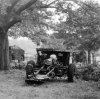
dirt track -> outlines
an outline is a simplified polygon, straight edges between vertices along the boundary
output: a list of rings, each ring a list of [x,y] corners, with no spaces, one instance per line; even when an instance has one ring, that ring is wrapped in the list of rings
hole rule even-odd
[[[96,87],[97,83],[93,82],[82,81],[80,80],[73,82],[75,83],[70,83],[61,81],[59,82],[60,81],[52,82],[45,82],[44,84],[37,86],[29,85],[25,84],[24,80],[25,75],[25,71],[15,70],[9,70],[11,71],[4,72],[0,72],[0,99],[100,99],[100,90]]]

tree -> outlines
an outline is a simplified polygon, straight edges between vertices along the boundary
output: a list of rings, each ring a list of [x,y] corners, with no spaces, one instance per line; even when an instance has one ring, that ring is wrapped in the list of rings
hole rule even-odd
[[[82,42],[80,46],[79,45],[78,49],[83,50],[88,52],[88,58],[87,56],[88,60],[87,58],[88,63],[91,63],[91,57],[90,59],[91,55],[90,57],[91,53],[93,53],[99,49],[100,47],[100,36],[96,36],[98,37],[93,37],[88,40]],[[94,60],[94,59],[93,58],[93,60]]]
[[[74,37],[75,39],[70,39],[72,43],[71,43],[73,47],[73,44],[80,45],[80,47],[78,45],[79,49],[81,47],[84,50],[88,52],[88,63],[90,63],[90,55],[91,51],[96,51],[99,47],[99,39],[98,39],[100,36],[99,37],[100,27],[100,6],[99,4],[92,1],[86,1],[84,2],[77,2],[78,6],[79,5],[77,9],[73,9],[73,5],[71,4],[70,3],[67,7],[67,10],[64,5],[64,4],[61,5],[60,10],[61,11],[63,12],[61,13],[65,13],[66,19],[64,22],[63,20],[61,24],[60,22],[59,29],[63,30],[61,29],[65,30],[67,35],[70,34],[72,38]],[[65,41],[68,43],[69,43],[69,41]]]
[[[26,13],[24,14],[26,19],[27,16],[28,18],[30,17],[26,15],[30,13],[28,12],[33,12],[30,14],[34,16],[32,20],[33,24],[35,24],[37,20],[35,22],[35,19],[37,15],[36,16],[34,15],[37,10],[40,10],[40,11],[37,12],[41,12],[41,10],[41,9],[46,8],[44,9],[49,8],[55,8],[57,3],[61,2],[59,1],[61,0],[53,0],[52,2],[49,0],[1,0],[0,3],[0,70],[4,70],[8,69],[9,65],[9,51],[8,36],[8,30],[12,27],[16,25],[16,24],[21,22],[23,21],[22,17],[23,19],[23,13]],[[25,33],[24,31],[23,34],[24,32],[27,36],[27,32]],[[70,0],[73,1],[75,0]]]
[[[80,39],[77,34],[72,34],[64,32],[64,30],[61,30],[57,33],[52,34],[56,37],[54,38],[60,39],[64,39],[63,45],[65,46],[67,50],[76,50],[80,44]]]
[[[51,48],[59,50],[66,50],[65,46],[63,45],[64,39],[58,39],[56,38],[52,35],[49,36],[45,38],[44,37],[45,43],[44,41],[42,47],[45,48]],[[43,40],[43,39],[42,38],[42,40]]]
[[[29,8],[33,10],[35,9],[39,9],[41,10],[42,8],[46,8],[50,7],[50,5],[56,2],[56,0],[46,4],[46,2],[45,4],[46,0],[45,1],[44,3],[43,1],[39,2],[38,0],[23,0],[25,1],[21,0],[1,0],[0,5],[0,70],[4,70],[8,69],[9,65],[9,51],[8,36],[8,30],[17,23],[21,22],[22,20],[21,18],[22,12]]]
[[[78,29],[77,28],[77,32],[80,36],[81,34],[81,44],[79,48],[81,48],[88,52],[88,63],[91,63],[91,56],[90,56],[92,51],[95,51],[99,49],[100,47],[99,48],[100,42],[99,36],[100,37],[99,31],[100,33],[99,27],[100,29],[100,7],[97,3],[91,2],[86,2],[81,6],[82,7],[78,9],[81,15],[79,15],[81,16],[77,19],[81,21],[78,21],[78,24],[80,25]]]

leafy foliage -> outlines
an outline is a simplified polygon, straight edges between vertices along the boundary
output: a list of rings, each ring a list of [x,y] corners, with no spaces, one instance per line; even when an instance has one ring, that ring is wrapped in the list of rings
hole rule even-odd
[[[41,32],[45,34],[45,33],[46,30],[51,28],[52,26],[53,30],[55,28],[54,25],[52,18],[53,14],[53,12],[47,9],[52,8],[54,10],[56,10],[58,7],[59,9],[58,4],[59,3],[63,2],[59,0],[55,0],[51,2],[52,1],[46,1],[46,0],[44,1],[40,0],[42,1],[38,1],[26,9],[22,12],[21,13],[20,17],[21,19],[21,23],[19,23],[15,24],[13,27],[12,26],[8,32],[10,37],[11,36],[15,37],[15,38],[20,36],[27,37],[28,37],[34,41],[38,42],[38,44],[41,40],[43,41],[45,37],[46,40],[46,36],[44,34],[44,38],[42,34],[42,37],[41,35],[35,36],[37,32],[38,35]],[[17,7],[20,7],[19,3],[18,5],[17,3]],[[22,2],[22,4],[24,3],[25,5],[25,2]],[[66,4],[68,3],[67,1]]]
[[[86,50],[95,50],[99,48],[99,35],[100,29],[99,31],[100,27],[100,8],[99,4],[96,3],[92,1],[88,1],[84,2],[77,2],[78,6],[79,5],[77,9],[75,9],[73,8],[73,4],[71,3],[68,4],[67,7],[63,5],[65,4],[63,3],[60,5],[61,7],[60,11],[62,11],[66,17],[66,20],[61,22],[58,26],[60,32],[58,32],[62,34],[63,31],[63,35],[64,34],[64,32],[67,37],[64,36],[64,37],[66,40],[66,44],[67,44],[66,46],[70,45],[71,46],[75,45],[77,49],[77,44],[79,47],[79,45],[83,46],[83,49]],[[90,43],[91,41],[91,45]]]
[[[76,76],[78,77],[79,75],[79,79],[80,78],[87,81],[91,80],[95,81],[99,81],[100,79],[100,68],[96,66],[94,66],[94,64],[89,65],[91,64],[86,64],[88,65],[80,68],[77,68],[77,71]]]
[[[35,33],[36,32],[42,31],[40,30],[47,27],[46,20],[47,19],[49,19],[50,12],[43,9],[34,9],[34,5],[30,7],[26,10],[21,13],[21,21],[22,19],[21,23],[16,23],[18,24],[14,25],[15,26],[11,28],[9,32],[9,34],[11,37],[13,33],[14,35],[12,36],[29,36],[30,38],[30,35]],[[37,2],[35,5],[35,7],[39,7],[41,3],[41,7],[45,5],[41,2]],[[18,30],[20,31],[17,31]],[[20,33],[17,33],[18,32]]]
[[[16,36],[16,37],[20,35],[25,36],[27,36],[33,38],[35,31],[40,32],[42,30],[46,30],[46,26],[48,26],[47,20],[45,19],[48,19],[51,13],[45,13],[48,12],[47,8],[55,8],[57,4],[60,0],[59,1],[57,0],[52,1],[50,0],[49,1],[45,0],[46,1],[42,0],[1,0],[0,3],[0,53],[1,51],[0,58],[0,69],[8,69],[9,65],[9,49],[8,38],[8,34],[10,31],[10,35]],[[17,33],[17,34],[14,33],[18,32]],[[13,31],[11,30],[14,29]]]
[[[64,39],[59,39],[55,38],[52,34],[50,37],[49,35],[46,39],[46,42],[41,46],[44,48],[53,48],[59,50],[65,50],[66,49],[64,45],[63,46]]]

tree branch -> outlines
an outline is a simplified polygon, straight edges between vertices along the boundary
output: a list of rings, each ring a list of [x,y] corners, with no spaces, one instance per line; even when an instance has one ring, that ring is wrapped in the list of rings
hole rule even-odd
[[[54,1],[46,5],[38,6],[33,7],[38,9],[43,8],[56,8],[58,7],[52,6],[51,5],[58,1],[60,0],[54,0]],[[79,1],[75,0],[66,0],[68,1],[72,1],[76,3]]]
[[[58,7],[52,6],[36,6],[35,9],[47,8],[56,8]]]
[[[53,4],[59,0],[54,0],[54,1],[48,4],[47,6],[49,6]]]
[[[15,6],[19,1],[20,0],[15,0],[13,1],[12,2],[12,3],[10,7],[8,6],[7,10],[8,14],[10,12],[12,12],[12,11]]]
[[[21,22],[21,19],[15,19],[17,18],[14,19],[5,26],[4,27],[7,32],[8,30],[8,29],[14,25],[19,22]]]
[[[28,8],[35,3],[36,3],[37,0],[32,0],[30,1],[24,5],[19,8],[16,12],[17,16],[18,15],[24,10]],[[51,6],[49,5],[51,5],[58,1],[59,0],[54,0],[54,1],[46,5],[42,6],[36,6],[33,8],[55,8],[57,7]]]
[[[37,0],[32,0],[30,1],[24,5],[19,8],[16,12],[17,16],[18,15],[23,11],[28,8],[35,3],[36,3]]]
[[[54,1],[46,5],[40,6],[36,6],[34,7],[39,9],[40,8],[57,8],[53,6],[49,6],[51,5],[58,1],[59,0],[54,0]]]

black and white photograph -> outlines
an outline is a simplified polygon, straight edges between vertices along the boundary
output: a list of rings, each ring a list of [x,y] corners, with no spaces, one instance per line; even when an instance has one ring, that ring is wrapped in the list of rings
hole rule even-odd
[[[0,99],[100,99],[100,0],[0,0]]]

